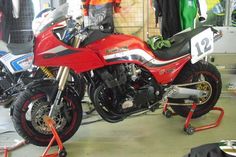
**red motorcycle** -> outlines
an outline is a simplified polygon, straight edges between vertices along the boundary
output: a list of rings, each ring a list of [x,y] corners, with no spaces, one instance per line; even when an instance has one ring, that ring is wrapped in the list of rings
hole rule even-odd
[[[81,102],[74,86],[67,83],[68,74],[71,69],[76,73],[82,73],[85,77],[89,85],[88,93],[98,114],[105,120],[112,123],[118,122],[133,114],[149,110],[153,111],[159,108],[163,101],[168,100],[172,109],[179,115],[185,117],[188,115],[191,105],[192,100],[198,100],[198,105],[193,117],[197,118],[207,113],[213,108],[220,96],[222,86],[221,77],[216,67],[204,60],[205,56],[213,51],[213,41],[220,36],[218,32],[211,27],[206,26],[197,28],[187,32],[183,32],[173,36],[170,40],[173,45],[169,48],[164,48],[155,51],[151,49],[147,43],[134,36],[121,34],[110,33],[111,28],[105,24],[97,27],[93,26],[82,29],[66,17],[67,13],[68,5],[66,4],[53,11],[42,24],[41,28],[35,38],[34,53],[34,64],[38,66],[51,67],[60,67],[58,74],[56,79],[48,79],[36,81],[28,85],[25,91],[20,94],[14,103],[14,107],[12,111],[12,117],[17,133],[32,144],[42,146],[46,146],[51,139],[52,135],[43,120],[44,116],[48,115],[54,119],[58,131],[62,140],[65,141],[72,137],[81,124],[82,112]],[[94,31],[97,35],[93,36]]]

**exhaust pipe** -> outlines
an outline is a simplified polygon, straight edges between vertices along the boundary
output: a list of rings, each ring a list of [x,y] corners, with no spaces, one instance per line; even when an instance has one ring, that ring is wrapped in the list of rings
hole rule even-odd
[[[206,97],[209,93],[210,92],[196,89],[192,89],[188,88],[180,87],[173,85],[175,86],[170,87],[166,93],[166,97],[168,98],[179,99],[188,99],[193,97],[195,98],[199,98]]]

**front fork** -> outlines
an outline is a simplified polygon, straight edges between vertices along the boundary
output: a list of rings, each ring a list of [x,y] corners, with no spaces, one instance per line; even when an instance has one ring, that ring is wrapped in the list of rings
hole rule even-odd
[[[58,82],[59,80],[58,89],[56,96],[52,105],[49,113],[49,117],[51,117],[51,118],[55,116],[59,111],[62,106],[60,102],[59,103],[61,96],[61,95],[65,87],[66,81],[67,83],[67,77],[68,79],[70,69],[69,67],[61,66],[60,66],[56,79]]]

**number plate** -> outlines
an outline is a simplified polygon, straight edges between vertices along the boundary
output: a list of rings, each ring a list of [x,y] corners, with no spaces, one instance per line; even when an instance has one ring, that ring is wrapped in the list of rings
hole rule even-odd
[[[191,62],[193,64],[197,62],[203,58],[208,55],[208,54],[213,52],[213,33],[210,28],[209,28],[193,37],[191,40],[191,53],[192,57]]]

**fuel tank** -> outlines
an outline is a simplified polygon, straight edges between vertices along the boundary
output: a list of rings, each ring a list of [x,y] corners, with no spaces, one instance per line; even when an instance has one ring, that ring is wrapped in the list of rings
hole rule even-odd
[[[145,42],[136,37],[131,35],[117,34],[112,34],[102,39],[92,43],[85,47],[91,49],[92,49],[98,53],[105,61],[105,65],[113,64],[117,62],[128,62],[132,61],[137,63],[138,64],[142,65],[146,62],[150,61],[152,59],[156,57]]]

